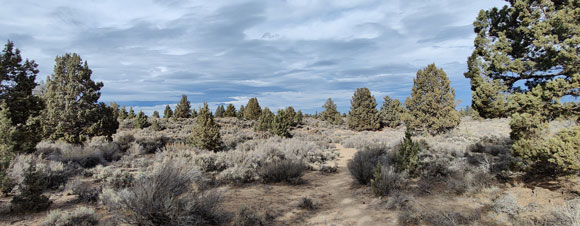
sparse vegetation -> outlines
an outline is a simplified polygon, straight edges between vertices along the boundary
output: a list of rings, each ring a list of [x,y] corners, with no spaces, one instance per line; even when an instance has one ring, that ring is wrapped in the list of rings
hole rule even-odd
[[[85,207],[80,207],[70,212],[66,212],[58,210],[51,211],[47,216],[41,225],[44,226],[71,226],[75,225],[82,226],[94,226],[99,225],[99,216],[94,209],[89,208]]]

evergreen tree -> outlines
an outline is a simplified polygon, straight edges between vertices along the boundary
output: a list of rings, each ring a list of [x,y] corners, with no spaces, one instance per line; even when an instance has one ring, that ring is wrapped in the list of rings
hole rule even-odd
[[[287,119],[289,120],[289,125],[291,126],[295,126],[298,124],[295,122],[296,114],[295,109],[291,106],[290,106],[286,108]]]
[[[126,109],[126,107],[124,104],[119,111],[118,114],[118,118],[119,120],[123,120],[127,118],[128,118],[128,113]]]
[[[328,98],[324,105],[322,107],[326,109],[324,111],[320,113],[320,118],[321,120],[330,122],[331,124],[338,125],[342,124],[343,122],[340,116],[340,114],[337,110],[337,106],[336,105],[331,98]],[[315,113],[315,118],[318,118],[319,113]]]
[[[223,105],[219,105],[216,109],[215,114],[216,117],[224,117],[225,109]]]
[[[241,105],[239,110],[237,114],[237,118],[241,120],[245,118],[244,115],[245,109],[244,105]]]
[[[255,130],[258,131],[266,132],[272,129],[272,124],[274,120],[275,115],[272,113],[268,107],[266,107],[262,112],[257,124],[256,125]]]
[[[19,212],[28,212],[39,211],[47,209],[52,203],[49,198],[42,194],[47,187],[48,183],[47,176],[41,171],[36,169],[36,163],[32,161],[24,174],[24,179],[20,194],[14,196],[11,202],[13,210]]]
[[[186,95],[184,94],[183,94],[180,101],[177,105],[173,116],[176,118],[189,118],[192,116],[191,112],[191,107]]]
[[[193,129],[193,133],[192,137],[191,142],[195,147],[206,150],[217,151],[221,150],[223,146],[219,130],[220,130],[220,126],[214,122],[214,119],[212,114],[207,103],[204,103],[202,108],[200,108],[199,114],[196,120],[196,124]]]
[[[159,112],[155,110],[152,114],[152,118],[160,118]]]
[[[166,105],[164,112],[164,117],[165,119],[169,119],[169,118],[173,117],[173,112],[170,106],[168,105]]]
[[[455,110],[455,93],[454,89],[450,87],[450,82],[446,74],[443,70],[436,67],[435,64],[430,64],[424,69],[418,71],[412,88],[411,97],[407,97],[405,104],[408,114],[405,118],[405,123],[408,129],[415,131],[427,132],[431,134],[435,134],[447,131],[459,125],[460,121],[459,113]]]
[[[386,127],[395,128],[402,123],[402,116],[404,115],[405,111],[404,107],[403,107],[398,99],[392,99],[388,96],[385,95],[383,103],[379,112],[379,117],[381,121],[381,126]]]
[[[236,110],[234,105],[230,103],[227,107],[224,114],[224,117],[236,117]]]
[[[147,115],[145,115],[143,111],[139,111],[139,112],[135,118],[133,119],[135,127],[141,129],[145,128],[149,126],[149,124],[147,120],[148,119]]]
[[[272,127],[270,131],[273,135],[276,135],[282,137],[290,137],[290,120],[288,115],[286,111],[279,109],[272,123]]]
[[[301,110],[299,110],[296,115],[295,118],[295,120],[293,121],[295,121],[297,125],[301,125],[303,124],[303,120],[304,116]]]
[[[2,188],[3,182],[5,178],[7,170],[14,155],[15,151],[16,143],[14,137],[15,129],[12,125],[12,121],[9,117],[9,111],[7,105],[3,102],[1,107],[0,105],[0,188]]]
[[[257,98],[250,98],[246,107],[244,111],[244,118],[248,120],[256,120],[260,117],[262,109],[261,108],[258,102]]]
[[[355,92],[352,98],[351,103],[351,110],[348,116],[348,124],[349,128],[357,131],[370,130],[377,130],[381,127],[378,118],[378,111],[376,108],[377,105],[376,100],[371,94],[370,90],[367,88],[358,88]]]
[[[194,109],[192,109],[191,118],[196,118],[198,116],[198,112]]]
[[[4,139],[10,139],[11,152],[29,153],[35,151],[35,146],[41,139],[39,127],[39,116],[43,106],[42,99],[32,93],[37,85],[35,81],[38,71],[36,62],[27,60],[23,62],[19,49],[14,49],[14,44],[8,40],[8,42],[0,55],[0,102],[6,118],[6,122],[10,122],[12,134]]]
[[[130,106],[128,115],[127,116],[128,119],[133,119],[136,115],[132,107],[133,106]]]
[[[155,131],[160,131],[164,129],[159,123],[159,120],[155,118],[152,121],[151,129]]]
[[[517,157],[522,158],[522,164],[528,165],[524,169],[539,170],[553,174],[578,172],[578,164],[580,153],[573,142],[567,137],[575,137],[567,132],[553,135],[547,130],[549,122],[559,117],[575,116],[580,115],[580,101],[565,101],[580,96],[580,59],[578,44],[580,37],[580,22],[578,15],[580,1],[553,1],[513,0],[506,6],[500,9],[481,10],[474,24],[476,36],[474,43],[475,49],[468,59],[468,71],[464,76],[470,79],[473,99],[472,107],[484,118],[510,117],[511,137],[515,142],[511,152]],[[563,161],[564,155],[569,160]],[[544,164],[550,161],[554,164]]]
[[[119,105],[115,102],[110,102],[109,106],[110,106],[113,111],[113,117],[116,119],[120,118],[119,117],[119,110],[120,112]]]
[[[113,114],[111,108],[102,103],[96,103],[101,95],[100,90],[103,86],[102,82],[94,82],[91,78],[92,72],[89,68],[87,63],[82,61],[79,55],[72,53],[56,58],[56,64],[54,68],[54,73],[48,78],[46,83],[47,87],[43,97],[46,104],[46,108],[42,113],[42,121],[44,134],[48,139],[55,140],[62,140],[72,143],[82,143],[92,136],[103,135],[109,137],[117,131],[118,123],[116,119],[111,120]]]

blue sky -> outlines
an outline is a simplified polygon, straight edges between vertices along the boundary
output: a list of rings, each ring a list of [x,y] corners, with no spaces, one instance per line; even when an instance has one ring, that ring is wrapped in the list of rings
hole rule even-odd
[[[214,110],[217,105],[232,103],[238,107],[252,97],[257,97],[261,105],[276,109],[290,105],[309,113],[319,111],[327,98],[333,97],[341,112],[349,111],[351,94],[359,87],[369,87],[380,105],[385,94],[403,101],[409,94],[416,71],[432,63],[446,70],[462,106],[470,103],[471,93],[468,80],[463,77],[466,67],[466,60],[473,48],[474,35],[472,24],[479,10],[504,5],[505,1],[495,0],[360,0],[335,0],[315,1],[293,0],[244,1],[129,0],[125,1],[107,0],[68,1],[48,0],[39,1],[19,0],[0,0],[0,40],[13,40],[24,56],[39,63],[39,80],[43,80],[52,73],[55,56],[75,51],[88,63],[93,72],[93,80],[104,81],[101,102],[115,101],[150,113],[154,110],[163,111],[165,104],[176,104],[182,94],[186,94],[194,107],[206,100]]]

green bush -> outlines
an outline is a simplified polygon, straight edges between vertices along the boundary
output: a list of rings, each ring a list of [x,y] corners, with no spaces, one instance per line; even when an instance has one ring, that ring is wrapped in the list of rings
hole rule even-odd
[[[353,159],[349,160],[347,165],[350,173],[359,183],[364,185],[369,184],[374,175],[373,176],[374,170],[380,159],[386,152],[382,149],[366,149],[368,150],[357,151],[354,156]]]
[[[282,137],[290,137],[290,120],[291,122],[290,117],[285,110],[279,110],[278,111],[272,123],[272,128],[271,126],[270,132],[274,135],[276,135]]]
[[[145,128],[149,126],[149,124],[147,120],[148,119],[147,115],[145,115],[143,111],[140,111],[134,119],[133,119],[135,127],[141,129]]]
[[[24,180],[21,188],[21,192],[11,200],[11,209],[16,212],[32,212],[44,210],[50,206],[52,202],[47,197],[42,194],[48,185],[48,179],[46,175],[41,171],[36,169],[36,163],[31,163],[24,175]]]
[[[220,127],[214,120],[213,116],[210,111],[207,103],[204,103],[202,108],[201,108],[198,116],[196,119],[196,125],[194,126],[191,141],[192,144],[198,148],[208,150],[214,151],[218,151],[222,149],[223,145],[220,133]]]
[[[411,137],[411,132],[407,131],[403,140],[399,145],[398,148],[395,160],[396,166],[396,171],[401,172],[406,171],[410,173],[415,173],[419,166],[420,161],[418,155],[420,151],[420,147],[419,143],[413,141]]]
[[[257,124],[256,125],[255,130],[257,131],[266,132],[272,129],[272,124],[274,120],[275,115],[272,113],[268,107],[266,107],[262,112]]]
[[[573,174],[580,171],[580,126],[576,126],[572,128],[559,131],[556,135],[542,138],[535,137],[527,139],[521,139],[515,142],[512,148],[512,153],[523,160],[522,167],[526,171],[553,175],[568,174]]]

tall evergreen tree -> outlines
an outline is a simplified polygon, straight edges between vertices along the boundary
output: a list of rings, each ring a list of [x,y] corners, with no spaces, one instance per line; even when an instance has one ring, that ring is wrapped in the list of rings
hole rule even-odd
[[[124,104],[119,111],[118,114],[118,118],[119,120],[123,120],[127,118],[128,118],[128,113],[126,109],[126,107]]]
[[[402,121],[402,117],[406,111],[398,99],[393,99],[385,95],[383,103],[379,112],[379,118],[381,121],[381,126],[386,127],[395,128],[400,125],[401,125]]]
[[[14,49],[14,44],[8,41],[0,55],[0,102],[3,106],[1,110],[5,110],[5,116],[11,124],[12,135],[10,137],[11,141],[9,141],[12,151],[29,153],[34,151],[36,145],[41,139],[39,127],[39,116],[43,106],[41,98],[32,93],[37,85],[35,81],[38,71],[36,62],[27,60],[23,62],[19,49]]]
[[[191,107],[186,95],[184,94],[183,94],[180,101],[177,105],[173,116],[176,118],[190,118],[191,116]]]
[[[333,100],[329,97],[323,106],[322,107],[326,109],[324,111],[320,113],[320,118],[321,120],[330,122],[331,124],[338,125],[342,124],[343,122],[339,112],[337,111],[337,107]],[[314,118],[318,119],[318,112],[316,112]]]
[[[153,110],[152,117],[153,118],[160,118],[159,112],[155,110],[154,112]]]
[[[351,109],[348,116],[348,124],[349,128],[357,131],[370,130],[377,130],[381,127],[378,118],[378,111],[376,108],[377,105],[376,100],[371,94],[370,90],[367,88],[358,88],[355,92],[352,98],[351,103]]]
[[[455,110],[455,93],[454,89],[450,87],[450,82],[446,74],[443,70],[436,67],[435,64],[430,64],[424,69],[418,71],[412,88],[411,97],[407,97],[405,104],[407,111],[407,115],[404,120],[406,125],[409,130],[414,131],[427,132],[431,134],[435,134],[447,131],[459,125],[460,121],[459,113]]]
[[[216,117],[224,117],[225,109],[223,105],[219,105],[216,109],[215,114]]]
[[[575,116],[580,115],[580,101],[566,101],[580,96],[580,52],[579,44],[580,36],[580,1],[575,0],[551,1],[521,0],[511,0],[509,4],[500,9],[481,10],[474,23],[476,36],[474,43],[475,48],[468,60],[468,71],[464,76],[470,79],[473,99],[472,106],[483,118],[511,117],[511,138],[515,141],[512,151],[515,156],[522,158],[525,169],[540,170],[553,174],[560,172],[574,173],[580,169],[569,170],[568,167],[580,165],[580,154],[571,139],[574,129],[553,135],[547,131],[549,122],[559,117]]]
[[[255,129],[256,131],[267,132],[272,129],[272,123],[274,120],[275,115],[272,113],[268,107],[266,107],[262,112],[257,124],[256,125]]]
[[[221,127],[217,124],[216,124],[207,103],[204,103],[200,109],[198,117],[196,119],[196,124],[193,129],[193,132],[191,142],[194,146],[201,149],[214,151],[218,151],[222,149],[223,145],[219,131]]]
[[[285,110],[279,109],[272,123],[272,127],[270,131],[273,135],[276,135],[282,137],[289,137],[291,136],[290,131],[290,121],[289,116]]]
[[[48,78],[46,83],[47,87],[43,97],[46,104],[46,108],[42,114],[43,131],[47,138],[53,140],[62,140],[72,143],[80,143],[93,136],[104,135],[110,138],[115,133],[118,126],[117,120],[112,118],[113,113],[111,108],[102,103],[96,103],[101,95],[100,90],[103,86],[103,82],[94,82],[91,78],[92,72],[89,68],[87,62],[83,62],[78,54],[67,54],[56,58],[56,64],[54,68],[54,73]]]
[[[164,117],[165,119],[169,119],[169,118],[173,117],[173,112],[170,106],[168,105],[166,105],[164,112]]]
[[[244,118],[248,120],[256,120],[260,117],[262,109],[261,108],[258,102],[257,98],[250,98],[247,105],[246,106],[244,112]]]
[[[238,112],[237,113],[237,118],[241,120],[245,118],[244,115],[245,109],[244,105],[241,105]]]
[[[227,107],[224,114],[225,117],[236,117],[236,110],[234,105],[230,103]]]
[[[136,115],[132,107],[133,106],[130,106],[128,115],[127,116],[128,119],[134,119],[132,118],[136,117]]]

